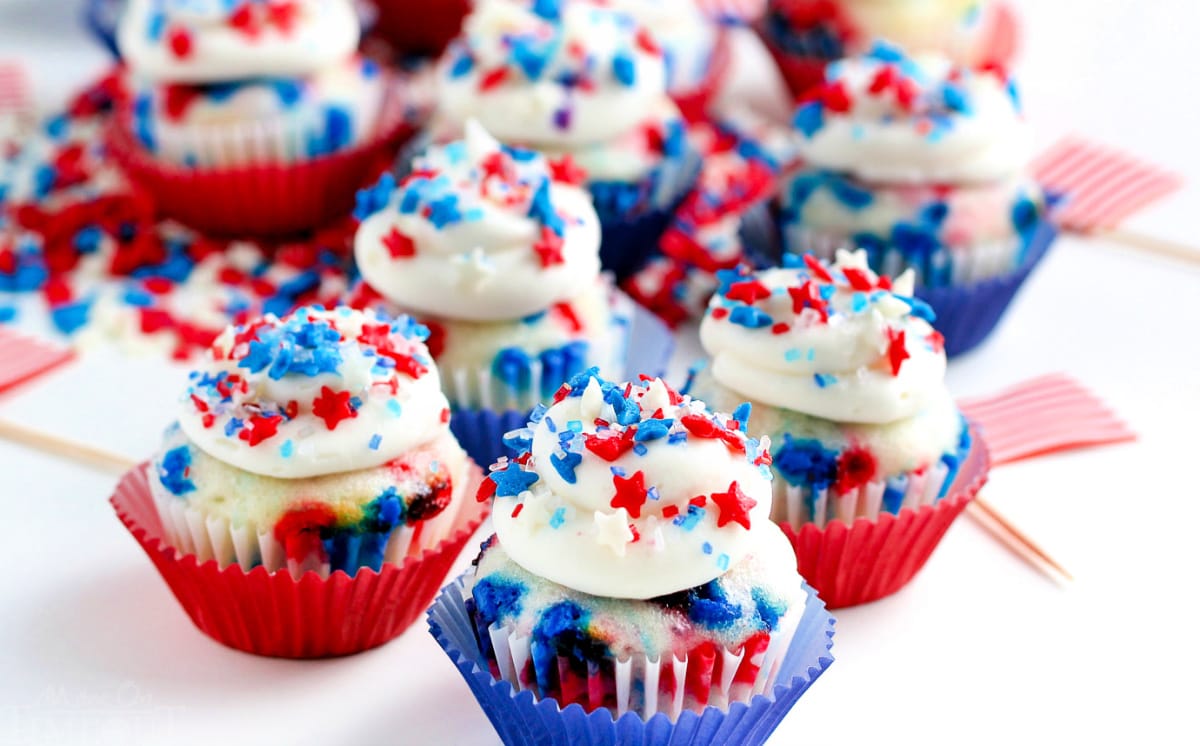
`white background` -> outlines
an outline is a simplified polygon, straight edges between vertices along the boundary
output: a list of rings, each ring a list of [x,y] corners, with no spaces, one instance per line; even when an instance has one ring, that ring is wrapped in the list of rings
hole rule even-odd
[[[950,366],[949,383],[958,395],[987,393],[1037,374],[1068,370],[1103,395],[1143,436],[1137,444],[1063,455],[997,469],[984,494],[1076,574],[1077,582],[1061,588],[1035,573],[967,520],[957,521],[922,574],[906,590],[884,601],[838,613],[835,663],[782,724],[772,744],[811,743],[1196,742],[1197,572],[1200,568],[1197,416],[1200,412],[1200,265],[1154,259],[1103,241],[1062,238],[987,346]],[[264,660],[227,650],[195,631],[106,503],[115,479],[0,442],[0,743],[314,743],[491,744],[497,739],[455,671],[420,623],[383,649],[340,660],[307,663]],[[1192,0],[1029,0],[1018,3],[1028,28],[1022,65],[1026,105],[1044,146],[1068,132],[1080,132],[1175,167],[1190,179],[1187,189],[1136,217],[1128,227],[1198,246],[1200,163],[1196,52],[1200,5]],[[0,415],[141,459],[151,452],[183,382],[182,371],[151,360],[123,361],[101,352],[0,401]],[[74,2],[0,0],[0,58],[18,57],[30,66],[42,106],[50,105],[105,64],[77,27]]]

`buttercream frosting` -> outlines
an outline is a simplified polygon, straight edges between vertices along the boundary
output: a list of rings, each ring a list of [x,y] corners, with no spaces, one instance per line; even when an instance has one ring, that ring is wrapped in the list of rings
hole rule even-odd
[[[342,307],[332,310],[305,307],[282,319],[269,315],[248,325],[226,329],[211,346],[204,366],[193,373],[178,416],[185,435],[207,454],[239,469],[268,477],[303,478],[377,466],[442,435],[448,429],[448,403],[441,391],[438,373],[422,341],[428,332],[407,317],[391,319]]]
[[[769,442],[748,437],[744,430],[749,407],[741,407],[732,415],[710,412],[702,402],[678,394],[658,379],[615,385],[589,371],[576,377],[559,391],[550,407],[536,409],[527,428],[509,434],[506,441],[520,457],[494,465],[480,492],[481,500],[494,496],[494,523],[499,540],[513,560],[533,574],[584,593],[617,598],[651,598],[703,585],[725,573],[758,547],[758,531],[775,529],[769,522],[771,497]]]
[[[359,42],[359,21],[350,0],[129,0],[118,27],[118,44],[129,67],[148,80],[194,84],[264,77],[304,77],[352,55]]]
[[[868,269],[865,252],[840,251],[833,266],[823,264],[810,255],[789,262],[791,266],[753,274],[743,270],[722,271],[718,292],[714,295],[700,329],[701,344],[712,359],[712,375],[719,383],[757,401],[821,418],[850,423],[884,424],[914,415],[942,391],[946,360],[940,335],[931,328],[932,311],[913,295],[912,273],[906,272],[893,283]]]

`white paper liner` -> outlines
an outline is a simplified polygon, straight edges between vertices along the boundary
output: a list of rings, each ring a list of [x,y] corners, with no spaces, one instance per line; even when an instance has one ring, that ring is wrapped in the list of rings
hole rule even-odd
[[[841,495],[834,494],[832,488],[817,489],[814,500],[812,487],[790,485],[776,473],[773,483],[773,497],[772,520],[781,524],[787,524],[798,532],[803,524],[813,523],[820,529],[830,522],[839,520],[850,526],[858,517],[876,521],[882,511],[884,494],[888,486],[888,481],[873,480],[858,488]],[[895,477],[891,481],[904,483],[904,496],[900,509],[915,508],[936,503],[951,473],[949,467],[939,460],[923,470]],[[808,506],[811,501],[813,506],[811,513]]]
[[[706,704],[689,703],[686,692],[687,655],[660,660],[637,654],[625,660],[609,658],[615,675],[616,693],[616,711],[612,715],[617,719],[631,711],[647,721],[661,711],[673,722],[686,710],[702,711],[707,705],[725,709],[734,702],[748,703],[756,695],[770,696],[781,664],[803,614],[809,597],[805,596],[804,602],[793,607],[780,619],[777,629],[772,633],[766,650],[761,653],[758,673],[753,683],[733,682],[744,657],[744,649],[721,649],[720,680],[714,678]],[[511,626],[496,623],[487,629],[502,680],[507,681],[517,691],[531,691],[537,700],[553,696],[541,691],[536,678],[523,675],[532,656],[532,638],[518,634]],[[456,593],[465,601],[471,595],[461,583],[455,583],[446,590]],[[567,670],[568,659],[559,657],[558,671]],[[673,681],[676,685],[667,691],[666,681]],[[596,662],[590,670],[600,670],[600,664]]]
[[[530,385],[524,388],[514,387],[493,376],[491,368],[438,365],[443,391],[454,408],[471,409],[486,409],[494,411],[529,410],[545,399],[542,395],[543,385],[548,384],[546,389],[552,393],[565,381],[545,381],[542,363],[536,358],[530,361]],[[599,367],[603,376],[620,378],[624,371],[635,305],[626,294],[611,287],[611,278],[605,274],[605,279],[610,283],[609,306],[611,317],[608,332],[600,339],[588,339],[589,346],[586,365]]]
[[[1015,271],[1019,263],[1021,250],[1025,242],[1020,236],[1014,235],[1011,239],[986,242],[964,247],[949,247],[938,252],[930,261],[940,266],[950,263],[951,285],[963,285]],[[781,225],[785,249],[793,253],[811,252],[823,260],[832,261],[838,249],[854,250],[858,248],[849,237],[823,233],[795,223]],[[909,267],[902,252],[892,247],[886,247],[882,259],[882,266],[875,268],[877,273],[894,277]],[[919,267],[913,267],[917,286],[926,284]]]
[[[247,122],[238,122],[217,126],[172,126],[159,122],[155,134],[156,144],[155,159],[200,168],[220,168],[265,165],[284,165],[309,160],[308,143],[311,133],[310,120],[292,116],[278,116]],[[397,127],[408,114],[404,84],[399,77],[385,75],[381,85],[367,91],[365,100],[360,103],[361,110],[374,121],[360,137],[346,144],[342,149],[356,147]]]
[[[319,551],[299,560],[287,559],[284,545],[275,538],[271,527],[264,528],[251,521],[235,526],[225,517],[208,515],[165,490],[155,474],[152,463],[146,466],[148,479],[167,542],[183,554],[196,556],[200,563],[215,559],[221,569],[237,563],[245,572],[260,565],[273,572],[285,569],[297,580],[308,571],[315,571],[324,580],[332,573],[329,563]],[[474,497],[459,485],[449,505],[435,517],[412,525],[398,525],[388,536],[383,561],[395,565],[435,547],[450,534],[462,505]]]

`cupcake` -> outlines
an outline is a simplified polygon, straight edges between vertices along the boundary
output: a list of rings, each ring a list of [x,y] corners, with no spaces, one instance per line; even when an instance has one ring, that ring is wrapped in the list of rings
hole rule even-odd
[[[164,212],[206,231],[236,234],[285,234],[316,227],[349,211],[353,192],[388,161],[407,126],[396,83],[375,64],[356,56],[359,28],[352,4],[346,0],[277,3],[167,0],[131,0],[121,20],[118,37],[126,67],[127,101],[119,114],[111,145],[132,176],[156,196]]]
[[[448,407],[423,341],[425,331],[409,318],[390,319],[345,308],[309,307],[282,319],[269,315],[243,327],[229,327],[213,344],[203,367],[193,373],[178,416],[148,470],[127,477],[113,503],[156,563],[191,617],[202,630],[225,644],[260,654],[305,657],[350,653],[377,645],[400,633],[422,610],[482,514],[464,496],[478,475],[448,429]]]
[[[786,539],[770,520],[771,487],[769,443],[746,435],[744,406],[731,415],[710,412],[702,402],[680,395],[656,378],[618,386],[587,371],[563,387],[550,406],[537,409],[527,427],[508,436],[521,456],[494,464],[478,495],[494,502],[496,536],[485,543],[473,569],[445,590],[430,614],[434,635],[456,662],[505,743],[564,743],[587,738],[588,743],[762,743],[796,700],[830,662],[831,619],[795,569]]]
[[[612,0],[611,5],[634,18],[643,27],[650,30],[663,52],[667,75],[667,90],[686,118],[693,121],[705,118],[708,106],[726,77],[731,62],[729,37],[724,27],[710,20],[694,0]]]
[[[1048,244],[1045,197],[1028,172],[1032,136],[1020,109],[1014,82],[997,69],[977,70],[951,64],[943,58],[903,56],[896,48],[879,44],[868,54],[830,67],[826,82],[795,112],[797,146],[805,164],[781,186],[780,209],[784,248],[793,252],[811,251],[831,259],[836,248],[864,248],[874,271],[895,274],[911,268],[922,291],[947,288],[979,305],[960,307],[934,302],[951,355],[977,344],[992,326],[980,323],[990,317],[991,325]],[[1004,278],[1010,292],[1000,300],[975,288],[994,278]],[[955,324],[973,322],[965,335]]]
[[[364,218],[355,238],[355,256],[365,284],[395,309],[414,314],[434,332],[430,345],[454,413],[454,427],[472,456],[486,466],[501,455],[500,436],[508,429],[519,427],[535,404],[552,396],[561,384],[594,364],[614,372],[622,369],[629,329],[629,304],[599,272],[600,224],[589,195],[566,160],[552,160],[536,152],[500,144],[475,121],[468,121],[464,140],[430,148],[414,160],[412,172],[397,185],[390,175],[360,198]],[[493,418],[509,411],[504,429],[497,429]]]
[[[896,591],[919,569],[953,519],[986,478],[987,453],[956,407],[944,383],[946,359],[941,336],[931,325],[934,316],[926,304],[914,298],[911,272],[892,281],[869,270],[865,252],[841,252],[831,266],[808,254],[778,270],[726,272],[700,327],[701,342],[712,363],[697,374],[688,391],[718,409],[748,399],[753,409],[751,427],[771,438],[774,481],[772,516],[796,543],[800,571],[833,607],[865,602]],[[842,543],[847,532],[861,535],[858,542]]]
[[[557,159],[567,156],[583,170],[603,227],[602,265],[623,279],[649,258],[671,216],[698,173],[699,161],[688,139],[685,123],[667,91],[667,63],[657,40],[630,15],[597,0],[483,0],[467,18],[463,35],[450,46],[439,65],[435,134],[457,133],[468,119],[476,119],[503,143],[530,147]]]
[[[996,3],[986,0],[770,0],[762,26],[763,37],[794,95],[800,96],[822,81],[826,65],[842,58],[865,54],[876,41],[887,41],[911,53],[935,53],[944,55],[964,65],[990,63],[1007,64],[1013,51],[1012,44],[999,44],[1000,25],[1008,21]]]

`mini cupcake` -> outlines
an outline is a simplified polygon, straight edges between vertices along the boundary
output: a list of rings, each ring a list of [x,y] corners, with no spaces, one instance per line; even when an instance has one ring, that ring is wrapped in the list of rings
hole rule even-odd
[[[1049,242],[1045,197],[1027,173],[1032,139],[1012,80],[997,70],[972,70],[935,57],[910,58],[881,43],[868,55],[840,62],[829,69],[827,79],[796,112],[797,145],[805,164],[781,187],[780,208],[784,248],[793,252],[811,251],[828,260],[836,248],[865,248],[873,270],[893,274],[913,268],[922,297],[927,290],[948,289],[952,291],[930,299],[942,322],[948,351],[956,355],[982,340]],[[999,277],[1008,295],[997,298],[979,287]],[[956,296],[960,305],[941,302]]]
[[[599,273],[600,224],[587,192],[579,186],[576,172],[563,160],[551,160],[533,151],[501,145],[475,121],[467,122],[465,139],[430,148],[414,160],[413,171],[397,186],[390,176],[360,198],[363,213],[380,208],[364,219],[355,237],[355,256],[365,283],[394,307],[416,315],[435,332],[430,345],[454,413],[453,427],[473,457],[485,466],[501,456],[500,435],[522,424],[533,405],[552,396],[562,383],[593,365],[619,372],[623,366],[629,329],[629,304]]]
[[[351,3],[346,0],[283,2],[202,0],[131,0],[119,26],[119,40],[127,69],[128,100],[112,138],[112,148],[134,178],[156,196],[164,212],[202,229],[223,233],[284,234],[312,228],[349,211],[353,191],[389,159],[408,125],[395,83],[374,64],[355,56],[360,28]]]
[[[451,45],[440,64],[438,105],[434,134],[457,133],[468,119],[476,119],[502,142],[534,148],[554,158],[569,156],[586,174],[603,230],[602,263],[620,278],[629,275],[649,257],[677,204],[682,200],[699,169],[698,158],[688,140],[685,122],[667,92],[667,65],[657,40],[631,16],[597,0],[484,0],[467,19],[463,35]]]
[[[943,382],[946,360],[940,334],[931,327],[932,312],[912,295],[912,275],[908,272],[893,283],[868,269],[865,253],[840,252],[832,267],[808,255],[780,270],[727,272],[701,326],[701,342],[712,363],[697,375],[689,391],[720,408],[748,398],[753,408],[753,427],[771,437],[775,478],[772,515],[796,545],[800,571],[833,607],[866,602],[897,591],[921,567],[947,527],[974,494],[986,476],[987,452],[960,414]],[[858,540],[845,542],[847,531]]]
[[[269,315],[246,326],[228,328],[212,345],[205,367],[194,372],[176,423],[170,427],[147,475],[139,470],[125,479],[113,502],[201,630],[228,645],[259,654],[298,657],[344,654],[378,645],[400,633],[422,610],[482,515],[463,496],[477,473],[449,431],[447,402],[440,391],[438,374],[422,341],[425,331],[409,318],[388,319],[342,307],[329,312],[312,306],[282,319]]]
[[[505,743],[673,743],[762,743],[800,695],[829,663],[831,619],[794,569],[786,539],[769,519],[771,496],[769,443],[746,436],[743,406],[734,416],[710,412],[702,402],[680,395],[656,378],[617,386],[588,371],[563,387],[549,408],[539,407],[526,428],[509,435],[521,456],[494,465],[478,496],[494,500],[496,536],[486,543],[473,569],[445,590],[429,615],[434,635],[458,665]]]
[[[731,60],[729,36],[724,27],[710,20],[694,0],[611,0],[611,5],[634,18],[643,27],[650,30],[662,49],[667,71],[667,90],[689,121],[704,120],[709,104],[726,78]]]
[[[1012,44],[1000,45],[997,38],[1001,24],[1007,20],[994,2],[987,0],[770,0],[762,26],[763,36],[793,94],[800,96],[823,80],[826,65],[842,58],[866,53],[876,41],[883,40],[897,45],[910,53],[938,53],[966,65],[989,63],[1007,64],[1013,51]]]

